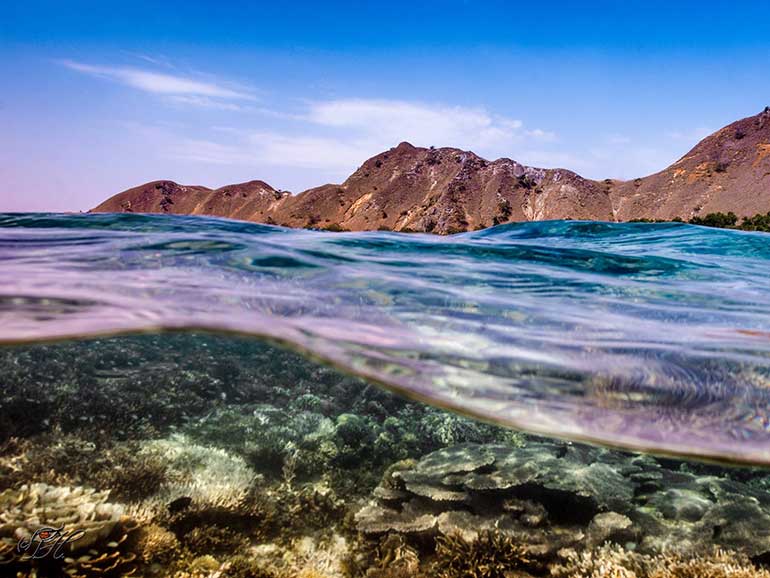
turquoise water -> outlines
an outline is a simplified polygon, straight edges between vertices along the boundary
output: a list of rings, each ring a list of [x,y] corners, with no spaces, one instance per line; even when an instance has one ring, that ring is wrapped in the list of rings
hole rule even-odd
[[[672,224],[612,224],[592,222],[544,222],[509,225],[448,237],[386,233],[334,233],[287,229],[218,219],[130,215],[0,215],[0,343],[8,346],[113,335],[167,331],[237,333],[272,341],[416,399],[529,432],[654,452],[760,464],[770,464],[770,235]]]

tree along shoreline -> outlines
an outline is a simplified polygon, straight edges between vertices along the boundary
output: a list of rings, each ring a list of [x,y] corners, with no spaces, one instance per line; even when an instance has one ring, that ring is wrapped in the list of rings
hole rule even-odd
[[[702,217],[694,217],[688,221],[678,218],[670,220],[634,219],[628,222],[660,223],[663,222],[685,222],[689,224],[718,228],[722,228],[749,231],[753,231],[770,232],[770,212],[763,214],[757,214],[751,217],[745,217],[739,222],[738,216],[732,212],[725,213],[719,212],[714,213],[710,213]]]
[[[739,217],[733,212],[724,213],[716,212],[700,217],[694,217],[687,221],[678,217],[669,220],[663,219],[650,219],[644,218],[628,220],[627,223],[666,223],[677,222],[716,228],[750,231],[770,232],[770,212],[763,214],[757,214],[751,217],[744,217],[739,223]],[[334,223],[324,227],[303,227],[307,229],[331,232],[353,232]],[[406,233],[424,233],[424,232],[407,228],[394,232]],[[393,232],[392,230],[386,227],[379,227],[377,231]],[[490,227],[479,227],[476,231],[485,229]],[[515,222],[509,222],[501,224],[515,224]]]

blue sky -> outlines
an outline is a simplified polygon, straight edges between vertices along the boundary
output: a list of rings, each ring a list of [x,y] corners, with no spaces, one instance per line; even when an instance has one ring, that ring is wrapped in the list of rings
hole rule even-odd
[[[482,1],[300,2],[53,2],[13,0],[0,4],[0,210],[86,210],[113,193],[146,181],[163,178],[211,187],[258,178],[280,189],[297,191],[326,182],[340,182],[366,158],[405,139],[417,145],[466,147],[490,159],[505,156],[536,166],[563,166],[593,178],[632,178],[660,170],[683,154],[705,134],[770,105],[770,2],[486,2]]]

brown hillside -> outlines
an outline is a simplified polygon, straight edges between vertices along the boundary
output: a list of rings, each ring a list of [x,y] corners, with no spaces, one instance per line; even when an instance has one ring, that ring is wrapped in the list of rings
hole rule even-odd
[[[213,189],[197,186],[182,186],[170,181],[156,181],[120,193],[94,208],[94,212],[135,212],[210,215],[289,226],[365,230],[383,229],[447,234],[487,227],[504,222],[571,218],[576,219],[611,220],[690,218],[699,214],[733,211],[740,216],[770,211],[770,108],[761,113],[734,123],[707,137],[677,162],[657,174],[627,182],[590,180],[564,169],[544,169],[528,167],[506,158],[490,162],[470,152],[452,148],[419,148],[405,142],[370,159],[340,185],[327,184],[295,195],[278,191],[260,180]]]
[[[188,186],[180,185],[172,181],[163,180],[152,182],[127,190],[112,197],[94,208],[91,212],[117,212],[160,213],[219,216],[244,220],[262,221],[265,214],[276,204],[288,197],[288,193],[281,193],[262,181],[256,180],[245,183],[225,186],[215,190],[200,186]]]
[[[402,143],[396,147],[369,159],[341,185],[328,185],[307,191],[286,202],[273,216],[275,222],[294,227],[335,225],[341,228],[355,230],[387,229],[432,232],[443,234],[480,228],[511,221],[565,218],[611,218],[611,204],[605,187],[565,170],[534,169],[504,158],[490,163],[472,153],[451,148],[425,149]]]
[[[654,175],[620,184],[611,193],[617,221],[635,218],[668,219],[680,217],[686,220],[694,216],[717,212],[733,212],[740,216],[749,216],[770,211],[770,107],[761,113],[735,122],[707,137],[673,165]]]

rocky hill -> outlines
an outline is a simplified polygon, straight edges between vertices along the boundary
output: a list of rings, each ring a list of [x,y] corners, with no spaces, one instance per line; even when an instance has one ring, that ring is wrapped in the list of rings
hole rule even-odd
[[[713,212],[733,212],[742,217],[770,211],[770,107],[759,114],[734,123],[707,137],[677,162],[659,173],[630,181],[594,181],[567,170],[532,168],[506,158],[488,161],[470,152],[452,148],[419,148],[405,142],[370,159],[341,184],[320,186],[295,195],[278,191],[260,180],[213,189],[197,186],[182,186],[170,181],[156,181],[122,192],[94,208],[93,212],[142,212],[210,215],[289,226],[357,230],[387,229],[447,234],[487,227],[505,222],[570,218],[575,219],[613,220],[690,218]]]
[[[678,217],[685,219],[716,212],[734,212],[738,217],[770,212],[770,106],[759,114],[734,122],[704,139],[678,161],[662,171],[647,177],[621,183],[611,189],[614,211],[616,220],[628,220],[636,218],[667,219]]]
[[[168,180],[161,180],[148,183],[129,189],[110,198],[95,208],[90,212],[125,212],[148,213],[166,213],[192,215],[210,215],[245,220],[262,221],[264,216],[271,211],[273,206],[290,195],[287,193],[281,193],[263,181],[256,180],[222,187],[215,190],[199,186],[184,186]]]

